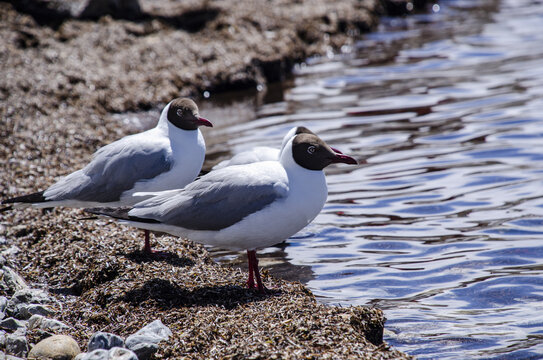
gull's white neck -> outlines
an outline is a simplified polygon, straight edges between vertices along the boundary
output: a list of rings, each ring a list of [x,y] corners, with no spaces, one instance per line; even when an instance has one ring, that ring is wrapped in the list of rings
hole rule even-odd
[[[281,155],[287,144],[289,140],[295,136],[295,133],[297,129],[297,127],[292,127],[294,128],[290,129],[284,137],[282,141],[281,147],[280,150],[279,158],[281,158]]]
[[[286,171],[289,182],[289,195],[298,203],[300,212],[306,214],[309,222],[320,212],[327,198],[327,186],[324,172],[321,170],[309,170],[297,164],[293,157],[292,148],[293,137],[287,143],[280,156],[280,162]]]

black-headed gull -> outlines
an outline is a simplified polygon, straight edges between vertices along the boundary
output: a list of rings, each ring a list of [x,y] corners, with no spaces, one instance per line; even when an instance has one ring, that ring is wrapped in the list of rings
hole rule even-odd
[[[217,170],[229,166],[247,164],[262,161],[279,161],[281,151],[289,140],[296,135],[302,133],[315,134],[310,130],[303,126],[298,126],[290,129],[284,137],[280,148],[276,148],[265,146],[258,146],[245,151],[243,151],[235,155],[231,159],[224,160],[212,167],[212,170]],[[341,153],[338,149],[332,148],[337,153]]]
[[[162,111],[157,125],[150,130],[125,137],[101,148],[94,154],[91,162],[83,168],[66,176],[45,190],[31,194],[5,200],[2,204],[12,204],[16,207],[31,205],[40,208],[61,206],[81,208],[87,207],[118,206],[129,206],[148,198],[144,193],[174,189],[185,186],[194,180],[201,170],[205,155],[205,142],[198,126],[213,126],[209,120],[200,117],[197,105],[189,98],[178,98],[171,101]],[[149,241],[149,234],[146,230],[144,251],[152,252]]]
[[[259,291],[265,291],[259,273],[255,250],[273,245],[286,239],[300,230],[313,220],[321,210],[327,198],[327,186],[323,169],[333,163],[358,164],[352,157],[334,152],[329,146],[316,135],[303,133],[289,139],[281,154],[280,161],[265,161],[242,165],[231,166],[208,173],[182,189],[169,191],[141,202],[129,208],[104,208],[86,209],[91,213],[108,216],[122,220],[130,225],[149,230],[164,232],[181,237],[186,237],[196,242],[233,250],[247,250],[249,269],[248,288],[255,288],[254,278]]]

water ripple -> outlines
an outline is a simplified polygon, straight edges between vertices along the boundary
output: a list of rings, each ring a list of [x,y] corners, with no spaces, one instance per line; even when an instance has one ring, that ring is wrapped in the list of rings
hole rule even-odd
[[[353,45],[353,54],[331,60],[317,59],[298,67],[295,80],[281,102],[257,108],[258,119],[224,129],[233,153],[262,143],[279,144],[282,135],[292,126],[307,125],[332,145],[368,162],[358,167],[333,166],[327,169],[329,188],[328,204],[314,222],[280,248],[291,266],[309,268],[314,273],[308,285],[321,301],[336,304],[373,304],[385,309],[387,321],[386,340],[420,359],[543,359],[543,141],[543,31],[543,2],[534,0],[443,0],[437,13],[417,15],[403,19],[386,19],[382,29]],[[390,61],[384,64],[379,56],[386,53]]]

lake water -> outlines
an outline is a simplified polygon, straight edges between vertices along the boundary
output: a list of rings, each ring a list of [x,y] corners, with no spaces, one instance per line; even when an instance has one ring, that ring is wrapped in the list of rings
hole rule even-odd
[[[203,104],[201,114],[222,124],[206,134],[209,145],[208,165],[256,145],[279,146],[282,136],[293,126],[306,125],[335,147],[368,163],[357,167],[339,165],[328,168],[329,197],[326,206],[313,223],[283,244],[260,252],[261,263],[277,274],[305,282],[322,302],[342,305],[374,305],[383,309],[388,319],[385,336],[387,342],[421,359],[542,359],[543,351],[543,2],[530,0],[476,1],[442,1],[429,13],[385,20],[379,30],[336,54],[298,66],[294,79],[259,93],[223,102],[212,95],[211,102]],[[218,261],[244,263],[244,254],[213,251]]]

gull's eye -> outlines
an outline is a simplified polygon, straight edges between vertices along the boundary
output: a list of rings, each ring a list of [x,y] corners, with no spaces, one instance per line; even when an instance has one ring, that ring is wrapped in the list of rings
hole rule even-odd
[[[310,146],[307,148],[307,152],[310,154],[312,154],[316,151],[316,147],[314,146]]]
[[[177,109],[176,112],[177,116],[181,117],[183,116],[183,112],[182,109]]]

